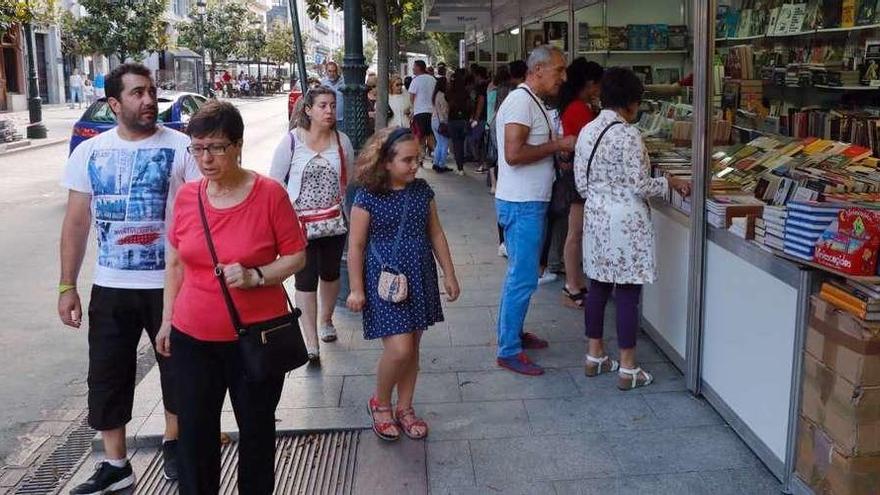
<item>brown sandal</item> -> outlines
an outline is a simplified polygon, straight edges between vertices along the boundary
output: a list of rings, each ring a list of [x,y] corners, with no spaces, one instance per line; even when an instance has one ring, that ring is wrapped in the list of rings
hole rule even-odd
[[[397,427],[397,422],[393,420],[380,421],[376,419],[376,413],[392,413],[391,406],[384,406],[380,405],[375,397],[371,397],[368,402],[368,409],[371,419],[373,432],[381,439],[387,441],[397,441],[400,437],[400,433]]]
[[[426,438],[428,434],[428,425],[424,420],[416,416],[414,409],[412,407],[405,409],[398,408],[396,411],[396,416],[398,423],[401,427],[405,435],[414,440],[418,440]],[[420,427],[424,429],[424,433],[419,434],[415,430],[416,427]]]

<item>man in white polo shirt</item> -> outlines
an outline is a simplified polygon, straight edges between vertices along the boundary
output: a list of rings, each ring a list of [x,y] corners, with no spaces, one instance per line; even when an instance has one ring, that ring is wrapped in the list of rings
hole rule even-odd
[[[532,295],[537,287],[539,274],[539,261],[554,176],[554,157],[557,152],[573,152],[576,141],[576,136],[561,137],[555,134],[550,117],[542,99],[556,95],[565,78],[566,60],[562,52],[556,47],[545,45],[534,49],[528,59],[528,72],[525,82],[509,93],[497,113],[498,178],[495,197],[498,220],[503,229],[508,256],[508,270],[502,288],[501,304],[499,309],[497,365],[524,375],[543,375],[543,368],[533,363],[522,350],[548,347],[547,342],[530,333],[523,333],[523,325]]]

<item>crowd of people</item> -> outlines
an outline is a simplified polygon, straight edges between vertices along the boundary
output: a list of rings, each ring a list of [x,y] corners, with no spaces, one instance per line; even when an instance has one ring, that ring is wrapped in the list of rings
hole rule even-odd
[[[311,366],[320,366],[320,349],[338,338],[332,319],[340,286],[340,266],[346,244],[350,291],[346,307],[363,315],[363,338],[382,340],[374,391],[367,404],[375,434],[383,440],[424,439],[430,426],[413,408],[422,333],[444,319],[440,283],[448,301],[456,301],[461,291],[431,185],[417,177],[427,159],[438,173],[446,170],[447,146],[451,146],[458,172],[470,161],[491,174],[499,232],[508,258],[498,317],[497,365],[528,376],[544,373],[524,350],[549,347],[547,340],[523,330],[523,323],[546,260],[545,233],[555,222],[567,227],[565,301],[575,308],[585,307],[585,375],[618,372],[618,387],[624,390],[649,385],[653,377],[638,366],[635,355],[640,287],[656,277],[649,199],[671,187],[687,195],[690,185],[677,178],[651,178],[647,153],[635,123],[644,87],[629,69],[604,69],[579,58],[567,67],[563,53],[553,46],[539,46],[523,61],[512,62],[492,76],[480,66],[448,72],[444,64],[432,69],[418,60],[411,80],[392,79],[394,125],[375,132],[356,156],[349,139],[340,129],[341,74],[329,72],[327,80],[304,95],[288,131],[279,139],[268,178],[249,170],[242,160],[244,121],[232,103],[210,100],[190,119],[185,135],[157,124],[156,86],[147,67],[131,63],[121,65],[106,77],[106,97],[119,126],[82,143],[69,157],[63,181],[70,194],[62,230],[58,315],[65,325],[79,329],[84,317],[77,285],[92,223],[97,233],[97,265],[88,308],[89,356],[89,424],[102,434],[105,456],[90,478],[70,493],[101,493],[133,486],[135,479],[126,451],[125,429],[132,412],[137,344],[144,330],[153,341],[160,372],[166,424],[162,450],[164,476],[178,480],[181,494],[216,493],[220,482],[220,416],[228,392],[239,428],[238,491],[251,494],[272,494],[274,481],[275,412],[284,386],[284,374],[253,375],[241,336],[244,324],[297,314],[282,283],[293,276],[301,339]],[[613,291],[616,299],[619,360],[608,355],[602,341],[605,304]]]
[[[80,73],[79,69],[74,69],[68,79],[68,85],[70,93],[69,104],[69,108],[73,109],[76,105],[80,110],[85,102],[87,108],[97,100],[104,97],[104,81],[105,77],[102,71],[97,72],[92,80],[88,75]]]

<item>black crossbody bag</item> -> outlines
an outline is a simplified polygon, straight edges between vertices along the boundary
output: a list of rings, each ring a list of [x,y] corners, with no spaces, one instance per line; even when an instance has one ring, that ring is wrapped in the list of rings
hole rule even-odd
[[[238,345],[244,366],[246,377],[252,381],[260,381],[279,376],[305,364],[308,360],[306,347],[299,328],[298,319],[301,313],[299,309],[295,308],[282,284],[290,313],[268,320],[247,324],[243,323],[235,306],[219,264],[206,216],[202,196],[202,189],[200,184],[198,195],[201,220],[206,240],[213,262],[215,276],[219,284],[233,324],[238,337]]]

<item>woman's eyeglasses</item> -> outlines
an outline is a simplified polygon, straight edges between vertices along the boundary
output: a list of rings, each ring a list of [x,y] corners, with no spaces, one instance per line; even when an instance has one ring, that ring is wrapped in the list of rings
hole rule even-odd
[[[207,146],[193,146],[191,145],[186,148],[189,153],[194,156],[201,156],[204,151],[208,151],[209,154],[215,156],[221,156],[226,154],[227,150],[234,143],[228,143],[226,144],[211,144]]]

